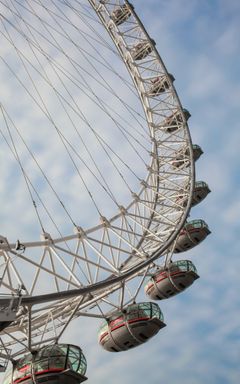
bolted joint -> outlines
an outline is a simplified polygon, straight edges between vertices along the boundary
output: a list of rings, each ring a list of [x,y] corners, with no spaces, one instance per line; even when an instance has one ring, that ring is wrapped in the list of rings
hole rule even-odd
[[[132,198],[133,197],[135,201],[140,201],[140,199],[139,195],[133,192],[132,194]]]
[[[50,234],[46,232],[43,232],[41,235],[41,240],[42,240],[49,243],[53,243],[53,242],[52,238]]]
[[[119,211],[120,209],[121,214],[125,215],[127,212],[126,208],[122,206],[119,206]]]
[[[10,247],[9,243],[6,237],[0,235],[0,249],[9,249]]]
[[[106,217],[102,216],[100,216],[100,220],[103,225],[107,227],[111,226],[110,225],[110,223]]]
[[[146,188],[148,187],[148,185],[145,180],[141,180],[140,184]]]
[[[74,233],[78,235],[79,238],[81,238],[85,237],[85,232],[82,227],[78,226],[75,226],[74,229]]]

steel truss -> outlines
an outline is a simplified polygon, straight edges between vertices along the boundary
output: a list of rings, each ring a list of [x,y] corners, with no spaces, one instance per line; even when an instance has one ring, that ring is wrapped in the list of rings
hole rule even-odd
[[[20,241],[18,245],[9,243],[5,237],[0,238],[1,278],[1,289],[21,299],[15,318],[9,326],[2,331],[2,339],[7,349],[13,349],[11,360],[27,350],[33,350],[46,343],[57,342],[72,319],[81,316],[104,317],[110,305],[120,308],[136,300],[145,278],[157,258],[164,256],[171,257],[174,242],[186,219],[189,212],[194,181],[194,165],[191,140],[185,114],[170,77],[156,49],[154,41],[150,37],[129,2],[116,0],[103,1],[89,0],[90,4],[113,40],[131,76],[139,95],[144,110],[152,144],[145,180],[142,180],[139,191],[132,194],[132,201],[127,207],[119,206],[119,210],[113,218],[100,217],[100,224],[91,229],[74,228],[74,233],[60,238],[52,238],[50,234],[44,232],[40,241],[26,242]],[[116,22],[115,11],[121,8],[124,4],[129,13],[122,23]],[[183,154],[185,167],[177,167],[173,164],[179,153]],[[164,91],[153,91],[153,86],[157,82],[163,81]],[[1,297],[2,306],[8,307],[9,297]],[[183,206],[179,202],[184,193],[188,200]],[[25,276],[22,272],[26,268],[32,271]],[[115,295],[120,292],[117,302]],[[2,356],[9,358],[3,351]]]

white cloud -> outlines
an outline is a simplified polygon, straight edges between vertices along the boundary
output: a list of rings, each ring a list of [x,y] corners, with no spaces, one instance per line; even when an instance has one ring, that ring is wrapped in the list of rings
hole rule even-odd
[[[219,37],[216,42],[216,47],[221,54],[226,55],[234,55],[238,53],[239,46],[238,46],[236,37],[239,32],[239,24],[230,24],[223,32]]]
[[[194,139],[206,152],[196,165],[198,178],[208,182],[212,192],[204,202],[192,211],[192,218],[200,216],[208,222],[213,233],[205,242],[195,249],[179,256],[183,258],[191,258],[199,269],[200,278],[188,291],[160,304],[165,316],[167,327],[155,338],[145,345],[127,353],[109,354],[98,347],[96,331],[98,320],[80,319],[73,322],[63,340],[81,345],[86,354],[89,364],[88,374],[89,383],[142,383],[156,384],[160,382],[175,384],[200,384],[205,383],[218,384],[225,383],[238,384],[240,379],[238,354],[239,346],[239,247],[238,235],[239,229],[239,129],[238,125],[239,92],[237,83],[238,79],[229,75],[231,69],[236,71],[238,45],[235,36],[239,36],[237,23],[231,24],[227,17],[238,9],[239,1],[224,2],[220,0],[213,9],[210,3],[203,3],[212,11],[217,12],[222,9],[222,19],[212,17],[210,24],[208,13],[199,14],[198,2],[186,0],[182,2],[176,1],[163,2],[149,1],[134,2],[136,10],[143,14],[145,25],[150,34],[156,41],[164,60],[176,75],[176,85],[184,105],[189,106],[189,110],[194,112],[190,124]],[[17,119],[19,126],[23,127],[27,140],[32,138],[32,126],[35,130],[34,144],[44,136],[44,143],[49,147],[50,151],[43,150],[44,146],[37,147],[38,159],[47,172],[60,194],[72,202],[71,211],[79,220],[96,218],[93,213],[76,207],[80,199],[84,207],[84,198],[80,192],[78,176],[69,174],[68,167],[60,166],[61,156],[61,148],[54,139],[48,136],[46,122],[40,115],[36,108],[26,111],[27,97],[20,99],[14,91],[13,81],[9,82],[9,78],[4,70],[1,77],[2,81],[1,96],[9,103],[17,107]],[[20,183],[19,178],[13,171],[13,162],[9,163],[11,156],[7,153],[1,167],[2,225],[1,233],[16,239],[19,233],[19,227],[24,226],[26,231],[30,236],[33,213],[29,208],[29,199],[26,195],[24,183]],[[79,96],[79,102],[86,110],[90,110],[91,122],[105,122],[90,102]],[[42,196],[47,199],[49,205],[54,207],[55,202],[43,182],[41,188]],[[68,122],[53,101],[48,100],[50,106],[58,115],[59,124]],[[27,166],[37,183],[36,169],[30,161]],[[11,200],[6,202],[7,194],[2,187],[9,184]],[[56,217],[64,228],[64,218],[57,208]],[[8,46],[1,44],[1,54],[9,53]],[[117,174],[113,180],[115,192],[118,188]],[[51,95],[45,87],[43,93],[46,100]],[[97,149],[98,145],[91,141],[90,145],[93,152]],[[9,205],[14,214],[9,218]],[[85,126],[81,125],[83,135],[86,134]],[[117,108],[123,113],[124,109],[119,104]],[[109,101],[109,95],[104,93],[105,100]],[[124,146],[123,159],[128,150]],[[71,130],[68,137],[75,138]],[[33,233],[38,237],[38,228]],[[106,158],[103,166],[107,168]],[[86,179],[93,185],[93,180]]]

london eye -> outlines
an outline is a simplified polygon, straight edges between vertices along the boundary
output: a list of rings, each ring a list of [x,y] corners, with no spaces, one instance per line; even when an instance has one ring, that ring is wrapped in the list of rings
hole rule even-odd
[[[62,343],[62,336],[75,318],[80,322],[82,317],[99,319],[98,343],[108,352],[125,351],[144,343],[157,334],[166,324],[158,303],[185,290],[199,278],[195,264],[181,256],[211,234],[207,224],[202,218],[190,218],[191,208],[202,201],[210,191],[205,181],[195,181],[195,163],[203,152],[200,146],[192,143],[188,121],[192,115],[181,103],[174,86],[174,75],[168,72],[159,54],[154,38],[147,33],[132,4],[122,0],[24,0],[2,0],[0,8],[2,46],[0,50],[0,72],[2,87],[0,103],[1,135],[1,147],[5,172],[11,179],[7,179],[9,205],[6,209],[6,217],[12,215],[8,225],[3,223],[0,235],[0,332],[0,371],[5,372],[10,362],[3,384],[50,382],[54,384],[67,382],[75,384],[86,380],[86,359],[80,346]],[[146,300],[139,300],[140,293],[145,293]]]

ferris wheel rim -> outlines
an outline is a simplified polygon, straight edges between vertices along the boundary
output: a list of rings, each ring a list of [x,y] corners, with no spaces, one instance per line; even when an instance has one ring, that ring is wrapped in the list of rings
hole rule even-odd
[[[185,128],[188,136],[191,168],[192,176],[190,182],[189,197],[187,204],[184,208],[184,214],[176,229],[172,234],[166,244],[165,244],[150,257],[145,262],[141,263],[133,269],[131,274],[133,274],[145,267],[157,258],[157,255],[165,251],[176,237],[185,222],[191,207],[191,198],[193,190],[195,175],[195,170],[191,142],[191,137],[187,123],[185,120]],[[105,226],[104,220],[106,220],[103,216],[102,219],[102,223],[85,230],[77,226],[75,229],[76,234],[65,235],[59,238],[53,238],[47,233],[42,233],[42,240],[39,241],[21,242],[24,248],[39,247],[48,246],[52,244],[55,244],[78,238],[79,232],[83,232],[87,235]],[[138,24],[146,37],[149,44],[152,44],[152,40],[146,30],[143,24],[135,12],[133,7],[128,0],[124,0],[123,4],[127,4]],[[135,86],[140,96],[140,99],[145,112],[149,105],[147,95],[142,96],[142,92],[139,88],[137,82],[134,82]],[[1,241],[0,245],[0,249],[5,250],[11,250],[13,253],[16,248],[16,243],[8,243],[7,238],[6,241]],[[158,61],[159,61],[164,69],[166,76],[168,72],[154,44],[153,49]],[[179,98],[173,83],[171,91],[172,91],[182,112],[183,109]],[[100,15],[98,13],[98,5],[96,0],[87,0],[90,4],[101,19]],[[121,275],[121,279],[118,277],[113,279],[112,284],[109,279],[109,285],[113,284],[122,279],[123,280],[130,275],[127,271],[126,274]],[[110,224],[122,216],[120,212],[106,221]],[[136,75],[131,72],[131,68],[124,59],[123,55],[121,55],[124,63],[133,79]],[[135,201],[133,199],[124,210],[128,211]],[[146,113],[145,114],[147,123],[150,127],[151,122],[150,122]],[[106,28],[106,29],[112,39],[111,28]],[[108,1],[99,1],[99,4],[106,5]],[[137,195],[140,196],[145,187],[142,187]],[[150,172],[146,176],[146,180],[149,178]],[[107,282],[103,282],[104,287]],[[135,66],[138,70],[136,63],[135,61]],[[99,282],[99,289],[99,290],[101,285]],[[27,303],[29,299],[26,298]],[[154,147],[154,141],[153,143],[153,149]],[[80,288],[79,292],[81,292]],[[83,293],[84,289],[82,289]]]
[[[63,235],[63,236],[56,238],[52,238],[49,233],[45,232],[41,235],[42,240],[36,241],[21,241],[20,244],[26,248],[47,246],[51,244],[54,244],[77,238],[79,236],[79,232],[83,232],[87,235],[105,226],[104,220],[111,224],[113,222],[121,216],[121,212],[109,218],[100,217],[102,223],[96,225],[92,227],[84,229],[78,226],[74,227],[76,234]],[[187,122],[184,122],[186,132],[188,133],[189,151],[189,157],[192,175],[189,191],[189,197],[187,204],[184,208],[185,215],[179,226],[182,227],[185,221],[191,207],[191,199],[195,177],[195,171],[191,137]],[[150,37],[143,24],[134,10],[133,6],[128,0],[124,0],[123,3],[127,4],[132,14],[138,23],[138,25],[147,37],[149,43],[152,44],[152,40]],[[6,237],[1,236],[0,246],[0,250],[12,250],[16,249],[16,243],[9,243]],[[164,69],[165,75],[169,75],[164,63],[160,56],[154,44],[153,49],[156,56],[161,65]],[[172,91],[176,99],[181,111],[184,111],[173,83],[171,91]],[[97,0],[87,0],[97,13],[98,11],[97,5]],[[148,107],[144,102],[148,99],[145,94],[145,98],[139,97],[142,103],[143,109]],[[124,209],[127,211],[131,208],[134,203],[133,199]],[[125,60],[123,60],[128,70],[134,79],[134,76]],[[99,0],[99,4],[105,5],[109,2],[106,0]],[[141,96],[141,90],[139,90],[138,84],[134,83],[135,87]],[[140,196],[145,187],[141,187],[137,195]],[[145,115],[148,126],[151,124],[147,116]],[[145,179],[149,178],[150,173],[148,173]],[[111,36],[109,28],[107,31]],[[153,149],[155,145],[153,140]],[[120,205],[119,209],[123,208]],[[136,62],[135,65],[137,67]]]
[[[61,298],[72,298],[89,293],[96,292],[107,287],[113,287],[120,282],[124,281],[132,276],[135,276],[138,272],[142,271],[154,261],[168,249],[176,238],[179,232],[183,226],[189,213],[191,206],[191,198],[193,190],[195,174],[194,169],[194,162],[191,142],[191,138],[186,120],[184,122],[184,130],[187,135],[188,146],[189,150],[189,158],[191,170],[189,173],[189,181],[190,179],[187,205],[183,207],[181,217],[168,239],[145,260],[141,261],[135,265],[131,265],[124,270],[121,270],[119,276],[112,276],[111,278],[100,281],[94,284],[89,284],[88,286],[77,289],[71,289],[64,291],[40,295],[28,296],[22,296],[21,300],[22,304],[33,305],[49,301],[58,300]],[[35,242],[23,242],[23,245],[27,248],[49,246],[62,242],[66,240],[75,239],[79,238],[79,231],[83,231],[81,228],[77,228],[77,233],[54,239],[46,237],[44,240]],[[152,41],[138,17],[133,9],[131,8],[132,15],[136,20],[139,27],[146,37],[149,43],[152,44]],[[18,255],[15,244],[10,244],[6,241],[1,244],[0,248],[5,251],[9,250],[14,255]],[[145,112],[149,106],[147,99],[147,95],[143,94],[142,89],[137,88],[138,84],[135,80],[135,85],[141,97],[140,98]],[[84,230],[84,233],[88,235],[97,229],[104,228],[106,224],[103,217],[103,222],[95,227]],[[176,99],[181,112],[182,113],[183,109],[174,86],[172,85],[171,91]],[[99,5],[104,6],[108,3],[99,1],[98,3],[94,0],[87,0],[96,12],[97,10],[93,7]],[[167,70],[163,63],[154,45],[153,47],[153,51],[163,67],[166,75],[168,75]],[[122,216],[121,212],[106,221],[110,224]],[[123,60],[132,77],[136,76],[136,72],[131,73],[131,67]],[[135,200],[132,200],[125,209],[127,210],[134,204]],[[151,126],[151,122],[146,113],[146,121]],[[153,152],[157,153],[155,147],[155,143],[153,140]],[[140,196],[144,188],[143,186],[137,196]],[[124,3],[131,7],[129,2],[126,0]],[[146,180],[150,177],[150,173],[146,175]],[[142,101],[144,97],[145,103]],[[135,68],[138,69],[136,64]]]

